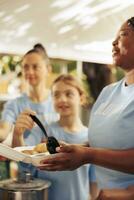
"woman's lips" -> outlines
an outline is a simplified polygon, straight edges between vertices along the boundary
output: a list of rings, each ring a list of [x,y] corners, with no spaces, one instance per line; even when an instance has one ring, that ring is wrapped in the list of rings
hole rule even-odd
[[[69,106],[68,106],[62,105],[64,106],[58,106],[58,109],[60,109],[64,110],[69,108]]]
[[[118,57],[119,53],[115,52],[112,54],[113,59],[114,58]]]
[[[112,56],[117,56],[115,55],[119,54],[119,50],[117,49],[113,49],[112,52]]]

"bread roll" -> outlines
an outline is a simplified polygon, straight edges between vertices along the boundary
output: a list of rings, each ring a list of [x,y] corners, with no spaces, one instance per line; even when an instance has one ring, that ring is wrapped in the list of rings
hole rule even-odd
[[[33,155],[35,154],[47,152],[47,150],[46,143],[41,143],[37,144],[32,150],[23,150],[22,152],[26,154]]]
[[[41,143],[37,145],[36,145],[33,150],[39,153],[43,153],[48,151],[47,150],[46,143]]]

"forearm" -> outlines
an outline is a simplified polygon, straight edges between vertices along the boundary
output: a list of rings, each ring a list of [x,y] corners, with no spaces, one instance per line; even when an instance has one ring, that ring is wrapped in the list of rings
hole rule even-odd
[[[17,131],[14,131],[12,143],[12,147],[22,146],[26,146],[25,145],[23,134],[18,134]]]
[[[90,200],[95,200],[97,197],[99,193],[98,186],[97,188],[97,183],[95,182],[90,182]]]
[[[6,131],[4,129],[0,128],[0,142],[3,142],[6,138],[8,136],[8,132],[4,132]]]
[[[134,184],[133,186],[129,186],[127,189],[131,194],[131,196],[132,194],[134,199]]]
[[[85,143],[81,144],[76,144],[76,145],[84,147],[89,147],[89,143]]]
[[[101,190],[97,199],[95,200],[109,200],[107,199],[115,200],[119,199],[124,200],[133,200],[134,198],[134,186],[131,186],[125,189],[105,189]]]
[[[18,118],[17,118],[14,130],[13,139],[12,145],[13,147],[20,146],[24,146],[25,144],[23,136],[24,132],[29,129],[29,130],[33,128],[34,122],[30,116],[30,114],[35,115],[35,112],[31,111],[33,110],[28,110],[28,109],[19,114]]]
[[[108,149],[94,148],[86,148],[85,158],[84,158],[86,161],[86,163],[90,163],[104,167],[128,173],[134,173],[134,149],[124,150],[112,150]]]
[[[0,142],[2,142],[6,139],[8,135],[12,130],[13,126],[10,124],[6,122],[1,122],[0,125]]]

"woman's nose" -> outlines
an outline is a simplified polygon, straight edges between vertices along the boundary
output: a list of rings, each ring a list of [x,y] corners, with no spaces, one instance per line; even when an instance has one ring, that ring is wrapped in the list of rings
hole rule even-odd
[[[67,99],[66,99],[65,95],[61,95],[60,99],[58,100],[61,102],[66,102]]]
[[[118,44],[118,38],[116,38],[112,43],[113,47],[114,46]]]
[[[33,68],[29,67],[27,70],[28,75],[29,74],[33,74],[34,72]]]

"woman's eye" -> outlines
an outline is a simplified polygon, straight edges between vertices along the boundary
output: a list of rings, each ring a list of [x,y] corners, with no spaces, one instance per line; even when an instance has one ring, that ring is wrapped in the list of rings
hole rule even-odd
[[[28,69],[28,65],[24,65],[22,66],[24,71],[27,71]]]
[[[127,36],[129,34],[126,32],[122,32],[121,31],[120,36]]]
[[[57,93],[53,94],[54,99],[55,98],[59,98],[57,97],[61,96]]]
[[[38,70],[40,67],[38,65],[34,65],[33,68],[34,70]]]
[[[73,93],[72,92],[68,92],[66,95],[69,97],[72,97],[73,95]]]

